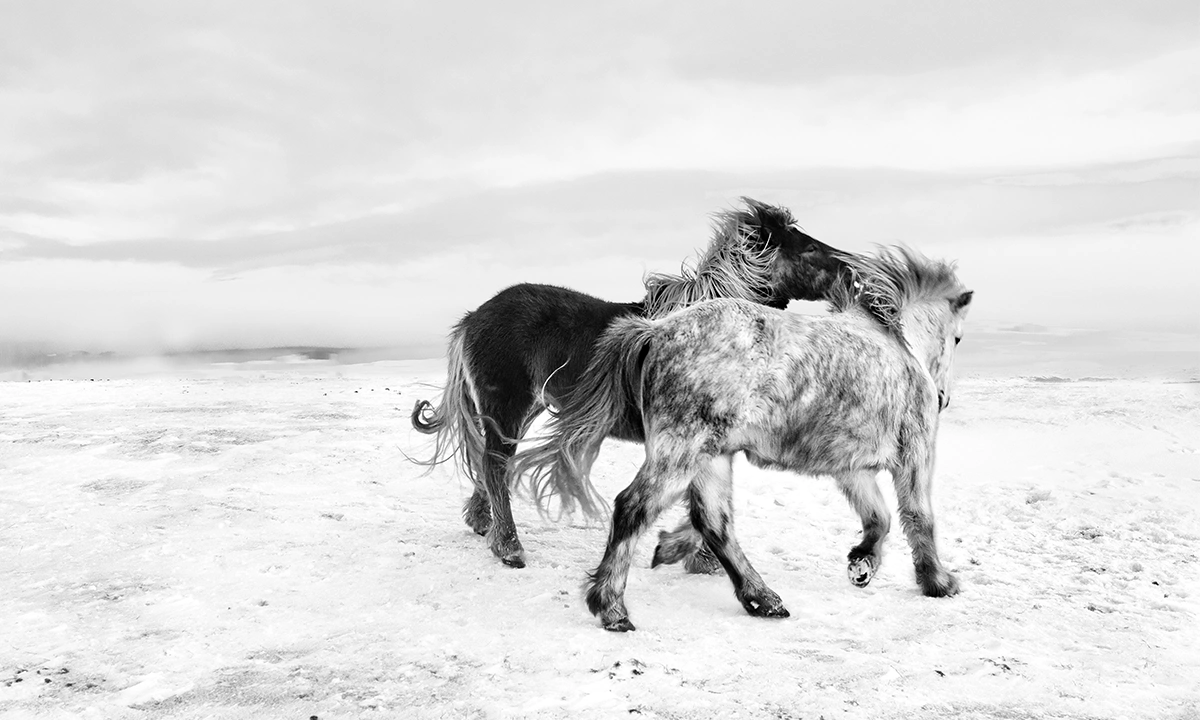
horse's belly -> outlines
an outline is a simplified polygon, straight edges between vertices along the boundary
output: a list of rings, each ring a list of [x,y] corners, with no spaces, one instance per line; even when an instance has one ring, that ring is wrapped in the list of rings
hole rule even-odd
[[[896,454],[896,441],[891,435],[876,435],[869,428],[847,427],[839,423],[818,427],[816,423],[801,423],[790,427],[760,428],[734,439],[733,446],[745,451],[748,461],[755,466],[770,469],[784,469],[811,475],[837,474],[862,469],[888,467]]]

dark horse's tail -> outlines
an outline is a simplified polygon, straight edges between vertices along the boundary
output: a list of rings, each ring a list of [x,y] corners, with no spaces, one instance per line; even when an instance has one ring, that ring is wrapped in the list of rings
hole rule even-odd
[[[481,429],[474,389],[469,371],[462,324],[451,332],[448,350],[448,374],[440,404],[437,408],[428,400],[418,400],[411,415],[412,426],[421,433],[436,435],[433,456],[426,460],[415,460],[418,464],[433,466],[454,458],[464,474],[478,486],[483,465],[485,442]]]
[[[594,356],[582,378],[546,425],[548,433],[541,444],[518,453],[512,461],[513,477],[527,476],[529,490],[544,513],[549,498],[558,496],[563,510],[569,512],[578,504],[586,515],[597,518],[605,513],[608,503],[596,490],[589,477],[591,468],[603,441],[617,425],[629,417],[631,408],[641,412],[642,366],[651,346],[655,321],[637,317],[624,317],[614,321],[597,342]]]

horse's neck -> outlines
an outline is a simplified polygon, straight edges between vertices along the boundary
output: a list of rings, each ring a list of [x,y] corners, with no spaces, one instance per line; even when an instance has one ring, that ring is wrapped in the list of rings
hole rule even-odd
[[[652,277],[644,303],[651,314],[658,316],[701,301],[719,298],[738,298],[762,304],[775,303],[774,290],[771,286],[772,268],[778,254],[777,249],[756,253],[744,247],[719,245],[710,247],[693,268],[685,267],[679,275],[657,274]]]
[[[928,303],[916,303],[912,306],[904,309],[900,314],[900,330],[903,341],[909,351],[926,371],[932,372],[931,366],[941,351],[940,319]]]
[[[649,289],[642,303],[649,314],[662,315],[714,296],[710,291],[712,277],[703,275],[699,272],[685,271],[684,275],[678,276],[660,275],[656,276],[657,283]]]

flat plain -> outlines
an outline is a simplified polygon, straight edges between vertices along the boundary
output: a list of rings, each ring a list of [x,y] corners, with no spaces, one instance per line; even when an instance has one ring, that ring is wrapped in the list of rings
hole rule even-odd
[[[860,532],[856,518],[829,480],[735,466],[735,509],[741,545],[792,613],[788,620],[753,619],[742,611],[725,576],[690,576],[677,567],[649,568],[656,533],[643,537],[626,596],[637,632],[606,634],[580,600],[580,583],[602,554],[608,528],[576,518],[545,518],[524,498],[514,504],[530,566],[520,571],[502,566],[459,518],[468,488],[453,468],[414,466],[431,448],[407,423],[415,399],[435,397],[444,372],[437,361],[337,364],[333,362],[237,363],[104,375],[104,368],[59,380],[12,373],[0,385],[0,710],[7,717],[158,718],[537,717],[752,718],[1196,718],[1200,703],[1200,384],[1159,378],[963,377],[942,422],[934,494],[942,554],[963,582],[958,598],[933,600],[919,595],[902,533],[893,532],[880,574],[863,590],[847,582],[844,557]],[[611,498],[629,481],[641,460],[641,447],[610,441],[595,468],[595,483]],[[658,524],[667,528],[682,515],[677,508]],[[894,507],[888,477],[879,478]]]

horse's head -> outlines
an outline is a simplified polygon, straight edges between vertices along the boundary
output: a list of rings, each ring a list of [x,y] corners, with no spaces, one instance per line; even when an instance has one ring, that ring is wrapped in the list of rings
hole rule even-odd
[[[745,208],[717,213],[712,242],[693,266],[684,265],[679,275],[652,273],[645,278],[647,294],[643,302],[648,316],[657,317],[699,301],[721,297],[743,299],[781,309],[791,300],[813,300],[830,299],[838,287],[848,287],[851,274],[843,253],[814,239],[797,228],[791,215],[785,208],[768,205],[749,198],[742,198]]]
[[[937,391],[939,412],[950,405],[953,371],[953,362],[956,348],[963,338],[963,322],[967,313],[973,294],[972,290],[964,290],[932,303],[926,316],[928,320],[924,331],[919,333],[925,337],[922,345],[927,355],[929,370]]]
[[[908,248],[901,247],[882,247],[873,255],[841,254],[849,269],[850,284],[833,288],[830,305],[837,312],[859,307],[896,337],[928,371],[937,392],[939,410],[949,406],[953,361],[955,348],[962,338],[964,320],[974,291],[966,290],[957,277],[952,263],[931,260]]]
[[[774,250],[775,259],[770,274],[771,291],[775,298],[767,304],[780,308],[786,307],[789,300],[823,300],[829,297],[832,286],[849,278],[848,268],[835,249],[810,236],[798,228],[795,220],[789,211],[781,207],[769,205],[744,196],[742,200],[747,208],[743,222],[754,240],[762,243],[762,250]]]

